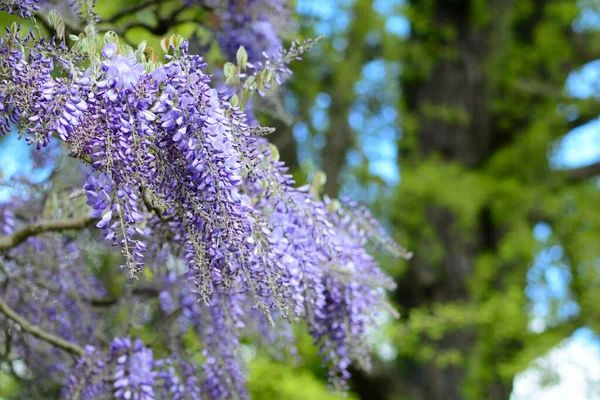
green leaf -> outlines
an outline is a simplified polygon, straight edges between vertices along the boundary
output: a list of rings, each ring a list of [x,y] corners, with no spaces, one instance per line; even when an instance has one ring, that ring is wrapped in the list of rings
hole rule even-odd
[[[146,41],[142,41],[138,46],[136,53],[138,60],[143,63],[143,62],[147,61],[146,60],[145,52],[147,44]]]
[[[321,192],[324,187],[324,186],[327,181],[327,176],[324,171],[319,170],[314,173],[312,181],[310,187],[310,191],[313,195],[317,196]]]
[[[244,84],[244,88],[251,90],[252,89],[252,85],[256,82],[256,78],[253,76],[249,76],[251,77],[248,77]]]
[[[226,84],[232,85],[236,85],[238,83],[239,79],[238,75],[238,71],[235,65],[229,62],[224,65],[224,73],[226,80]]]
[[[48,20],[49,24],[53,27],[55,27],[57,20],[60,20],[61,18],[60,14],[55,10],[51,10],[48,15]]]
[[[270,143],[269,142],[270,153],[271,151],[271,156],[275,162],[279,161],[280,157],[280,154],[278,149],[274,144]]]
[[[13,22],[10,27],[10,31],[11,35],[13,35],[19,32],[20,28],[20,26],[15,22]]]
[[[60,14],[55,10],[51,10],[49,13],[48,18],[49,24],[55,29],[57,37],[60,39],[64,39],[65,35],[65,26],[62,18]]]
[[[341,203],[340,201],[336,199],[332,199],[328,205],[327,206],[328,210],[332,212],[335,212],[341,209]]]
[[[89,25],[85,27],[84,31],[86,36],[90,38],[95,38],[96,36],[96,32],[93,26]]]
[[[161,49],[162,49],[164,53],[168,53],[169,47],[169,39],[167,38],[163,38],[160,42]]]
[[[237,107],[239,104],[239,99],[237,95],[238,94],[234,94],[230,100],[230,105],[231,103],[232,107]]]
[[[104,35],[104,42],[107,43],[118,43],[118,34],[113,31],[107,31]]]
[[[237,63],[238,67],[242,70],[246,70],[246,65],[248,60],[248,56],[244,46],[240,46],[238,50],[236,55]]]

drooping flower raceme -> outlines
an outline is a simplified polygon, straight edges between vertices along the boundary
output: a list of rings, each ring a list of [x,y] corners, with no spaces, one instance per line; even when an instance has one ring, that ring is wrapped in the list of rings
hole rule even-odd
[[[115,381],[113,385],[115,390],[114,397],[118,399],[130,399],[149,400],[154,399],[155,396],[153,387],[155,383],[154,362],[152,351],[144,346],[143,342],[139,340],[133,342],[128,338],[123,339],[115,339],[112,344],[110,350],[112,358],[116,358],[116,365],[114,377]]]
[[[152,351],[140,339],[134,340],[128,337],[114,339],[107,351],[102,352],[91,346],[86,346],[86,355],[80,359],[69,378],[62,397],[68,400],[78,399],[91,400],[99,398],[110,393],[110,398],[132,400],[146,400],[163,399],[182,400],[186,399],[195,400],[200,400],[200,388],[196,370],[189,364],[176,358],[156,359]]]

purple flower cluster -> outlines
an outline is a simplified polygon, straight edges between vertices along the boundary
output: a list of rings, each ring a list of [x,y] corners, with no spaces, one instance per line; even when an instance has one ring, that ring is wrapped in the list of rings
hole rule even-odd
[[[10,208],[5,205],[0,205],[0,233],[3,235],[11,235],[14,231],[15,221],[15,217],[13,212]]]
[[[206,357],[203,367],[204,373],[203,392],[208,394],[213,399],[247,398],[247,392],[245,388],[245,378],[241,364],[235,353],[240,344],[239,333],[245,326],[242,319],[243,315],[242,305],[244,301],[243,297],[233,295],[229,296],[221,296],[215,295],[208,313],[204,317],[204,326],[196,326],[204,340],[204,349],[202,354]]]
[[[0,83],[0,135],[7,134],[18,121],[24,125],[30,143],[35,143],[38,148],[46,146],[50,138],[50,132],[41,135],[36,132],[36,128],[51,123],[50,119],[56,116],[56,110],[48,104],[54,94],[54,86],[56,85],[51,76],[54,66],[53,60],[48,53],[55,51],[60,51],[53,42],[47,43],[43,40],[35,40],[32,34],[22,39],[19,33],[20,27],[13,26],[6,29],[7,33],[6,38],[0,38],[0,69],[2,76]],[[21,48],[28,48],[30,52],[26,53]],[[26,120],[23,120],[22,115],[26,115]]]
[[[283,47],[277,31],[276,24],[278,19],[283,20],[287,14],[284,0],[228,0],[223,2],[222,9],[219,14],[221,18],[221,25],[217,34],[217,39],[221,50],[229,60],[235,60],[237,50],[240,46],[244,46],[248,54],[248,58],[250,62],[258,61],[262,58],[261,54],[274,55]]]
[[[39,10],[40,4],[44,2],[44,0],[5,0],[0,3],[0,11],[5,11],[10,14],[14,14],[18,15],[22,18],[27,18],[32,17],[35,12]]]
[[[145,71],[143,66],[130,57],[126,57],[119,55],[115,55],[116,49],[116,45],[113,43],[109,43],[102,49],[102,55],[107,59],[103,63],[102,67],[106,72],[108,78],[114,81],[114,88],[122,90],[123,89],[128,89],[137,84],[137,83]]]
[[[156,394],[159,399],[167,398],[175,400],[189,399],[194,400],[200,400],[200,391],[198,373],[192,365],[185,362],[180,361],[179,366],[170,359],[160,360],[155,362],[155,366],[160,369],[156,373],[156,381],[162,383],[157,386]]]
[[[313,336],[321,345],[321,352],[330,365],[332,382],[342,387],[349,374],[347,370],[351,362],[368,360],[368,351],[363,344],[367,326],[373,324],[377,310],[386,302],[381,287],[394,289],[394,282],[385,276],[371,256],[367,252],[367,239],[374,238],[349,211],[327,200],[324,204],[315,200],[304,188],[294,189],[291,185],[291,177],[286,174],[284,164],[274,160],[269,146],[254,140],[258,161],[249,177],[249,186],[256,191],[252,196],[260,199],[258,203],[262,215],[268,216],[271,229],[269,237],[279,270],[284,271],[284,286],[288,290],[283,294],[291,301],[295,316],[307,319]],[[266,176],[271,177],[268,184],[263,184]],[[377,230],[380,226],[369,220]]]
[[[110,359],[116,359],[116,364],[114,376],[114,398],[118,399],[133,400],[152,400],[155,398],[154,387],[155,381],[154,362],[152,350],[146,347],[140,339],[133,342],[128,338],[121,339],[117,338],[112,342],[110,350]]]
[[[84,400],[92,400],[98,398],[111,389],[106,379],[106,362],[104,358],[97,349],[91,346],[86,346],[86,355],[77,361],[72,370],[62,394],[62,398],[69,400],[79,399]]]
[[[331,267],[325,279],[325,305],[317,314],[311,326],[312,334],[321,345],[320,351],[331,364],[330,377],[334,385],[346,389],[345,382],[350,376],[348,368],[352,362],[365,363],[368,368],[369,351],[365,344],[365,336],[368,326],[376,326],[376,318],[385,299],[381,288],[394,289],[396,284],[379,269],[377,263],[366,251],[367,240],[374,237],[345,209],[339,208],[329,213],[337,233],[336,237],[332,240],[337,255],[331,263]]]
[[[202,57],[188,54],[186,41],[171,45],[164,64],[154,64],[145,59],[142,51],[119,46],[107,35],[103,47],[85,63],[78,63],[78,55],[29,35],[23,39],[13,28],[0,43],[0,129],[6,134],[16,123],[29,142],[41,149],[55,136],[68,145],[71,155],[89,165],[83,187],[89,208],[106,240],[121,250],[130,279],[138,278],[143,268],[150,268],[158,289],[159,316],[169,321],[169,341],[178,342],[191,329],[201,341],[204,364],[198,369],[185,358],[157,360],[141,340],[115,339],[107,352],[89,349],[68,381],[68,390],[89,396],[111,389],[115,398],[132,399],[175,398],[206,398],[215,399],[246,398],[244,367],[236,352],[244,339],[253,333],[264,334],[266,327],[284,319],[305,320],[328,365],[333,383],[344,388],[350,363],[369,359],[363,336],[386,299],[382,288],[394,287],[366,250],[378,244],[393,252],[397,250],[367,211],[352,203],[316,199],[306,188],[298,188],[266,139],[256,136],[257,128],[248,126],[247,116],[214,89]],[[40,270],[35,261],[21,257],[10,265],[28,280],[58,282],[58,287],[43,293],[42,301],[52,292],[61,302],[37,304],[29,311],[24,288],[15,286],[1,294],[31,320],[69,340],[98,346],[97,340],[87,340],[102,321],[89,298],[90,294],[105,295],[86,266],[76,242],[58,234],[29,240],[14,252],[24,254],[53,254],[60,267]],[[305,49],[297,42],[291,51],[252,66],[259,93],[288,73],[287,64]],[[229,1],[223,24],[234,30],[252,24],[266,24],[265,3],[257,0],[246,2]],[[12,232],[15,220],[8,211],[2,210],[2,233]],[[255,52],[269,46],[255,38],[248,46],[250,59],[259,59]],[[186,266],[178,271],[161,269],[171,259]],[[266,41],[274,44],[276,37],[261,25]],[[94,380],[91,376],[110,376],[111,385]],[[68,266],[80,267],[79,273],[70,273]],[[66,252],[56,254],[61,245]],[[69,66],[65,71],[54,66]]]
[[[198,373],[193,365],[178,358],[168,359],[155,359],[152,350],[145,346],[141,339],[133,340],[129,337],[113,339],[109,349],[104,353],[91,346],[86,346],[86,355],[79,360],[73,369],[67,380],[67,384],[62,397],[69,400],[74,399],[89,400],[104,398],[110,394],[110,398],[130,400],[148,400],[161,399],[184,400],[201,400]]]

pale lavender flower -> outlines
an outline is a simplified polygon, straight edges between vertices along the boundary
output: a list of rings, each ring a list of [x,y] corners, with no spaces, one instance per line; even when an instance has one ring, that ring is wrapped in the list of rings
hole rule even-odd
[[[145,71],[143,65],[138,63],[132,58],[119,55],[112,57],[114,53],[111,44],[107,44],[103,50],[103,54],[110,59],[103,62],[103,68],[106,72],[109,78],[113,79],[117,88],[122,89],[128,89],[137,84],[140,78]]]

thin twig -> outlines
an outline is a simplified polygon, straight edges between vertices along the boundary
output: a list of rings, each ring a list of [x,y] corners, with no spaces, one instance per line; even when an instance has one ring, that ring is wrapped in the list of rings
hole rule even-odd
[[[35,236],[45,232],[56,232],[68,230],[77,230],[87,228],[95,219],[91,217],[80,217],[78,218],[70,218],[54,220],[50,220],[32,223],[26,226],[12,235],[0,237],[0,252],[8,250],[20,244],[32,236]]]
[[[159,207],[155,206],[146,195],[146,190],[142,187],[140,190],[142,195],[142,199],[145,205],[148,210],[154,212],[161,221],[166,222],[171,220],[174,219],[175,215],[173,214],[168,216],[164,216],[164,210],[163,210]]]
[[[132,295],[137,296],[144,298],[149,298],[158,297],[161,291],[160,288],[153,285],[140,285],[132,288]],[[120,299],[119,297],[110,297],[108,298],[85,298],[82,300],[90,302],[91,306],[96,307],[109,307],[114,305],[118,303]]]
[[[566,170],[567,177],[568,181],[573,182],[578,182],[587,180],[591,179],[600,175],[600,161],[592,164],[577,168]]]
[[[85,350],[77,344],[66,340],[42,329],[36,325],[31,323],[19,315],[0,297],[0,311],[10,319],[19,325],[23,331],[64,350],[76,356],[81,357],[85,356]]]

